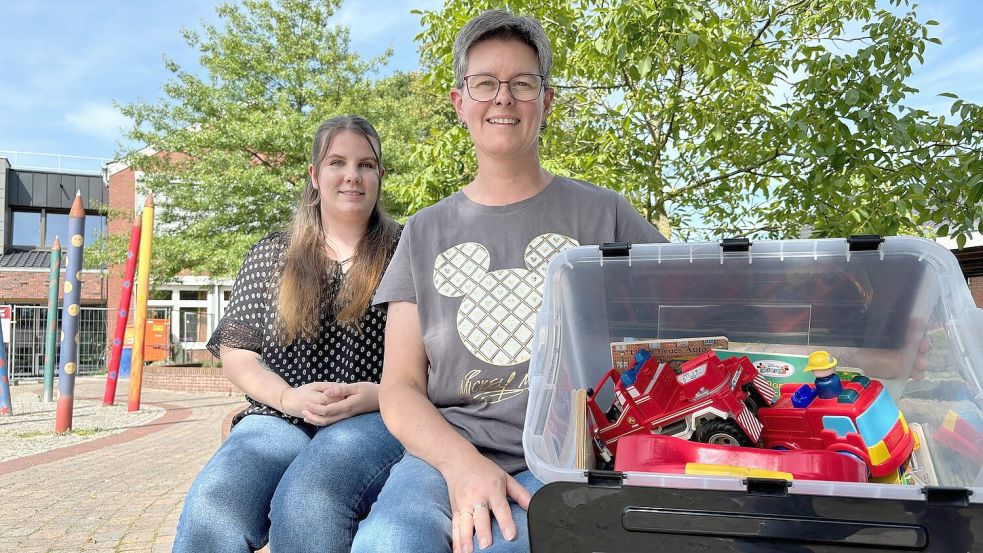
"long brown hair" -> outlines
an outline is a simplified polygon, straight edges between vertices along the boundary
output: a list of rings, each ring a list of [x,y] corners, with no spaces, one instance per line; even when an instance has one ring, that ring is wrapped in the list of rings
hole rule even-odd
[[[299,338],[314,339],[319,331],[322,304],[333,277],[328,269],[334,261],[329,255],[329,248],[324,235],[324,229],[330,222],[321,219],[319,194],[309,176],[299,200],[297,210],[289,230],[289,242],[280,279],[277,312],[282,343],[288,344]],[[378,197],[369,218],[366,231],[356,246],[352,263],[333,301],[333,310],[337,324],[360,329],[360,321],[368,308],[372,297],[386,267],[390,253],[399,236],[399,226],[385,212],[381,203],[382,187],[381,141],[377,132],[369,122],[360,117],[351,115],[332,118],[323,122],[315,134],[312,151],[312,165],[317,168],[326,156],[332,139],[341,131],[348,130],[364,136],[375,154],[380,177]]]

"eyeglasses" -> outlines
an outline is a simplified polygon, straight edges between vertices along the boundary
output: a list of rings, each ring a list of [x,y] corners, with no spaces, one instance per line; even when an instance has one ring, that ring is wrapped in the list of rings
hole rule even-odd
[[[527,102],[538,99],[544,88],[544,77],[540,75],[524,73],[518,75],[507,81],[502,81],[494,76],[485,74],[477,74],[464,77],[465,86],[472,100],[480,102],[487,102],[495,99],[499,93],[502,83],[507,82],[510,93],[515,100]]]

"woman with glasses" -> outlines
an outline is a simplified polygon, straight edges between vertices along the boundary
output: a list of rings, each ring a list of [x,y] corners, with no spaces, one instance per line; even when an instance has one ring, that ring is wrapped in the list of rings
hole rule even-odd
[[[552,54],[548,38],[537,20],[489,10],[464,25],[455,41],[453,59],[456,82],[449,95],[462,125],[469,130],[478,161],[478,172],[465,188],[410,217],[374,301],[389,304],[385,362],[379,402],[386,425],[408,450],[395,466],[368,518],[360,524],[353,546],[353,552],[427,551],[528,551],[526,511],[531,496],[541,485],[526,468],[521,441],[528,391],[527,371],[536,314],[540,306],[546,266],[553,255],[571,246],[617,241],[653,242],[665,239],[617,193],[546,171],[539,162],[538,141],[555,95],[549,84]]]

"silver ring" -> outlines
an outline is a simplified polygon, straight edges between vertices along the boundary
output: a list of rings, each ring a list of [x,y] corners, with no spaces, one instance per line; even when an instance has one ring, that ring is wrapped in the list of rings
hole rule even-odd
[[[480,502],[473,505],[473,510],[476,511],[479,509],[489,509],[488,505],[484,502]]]

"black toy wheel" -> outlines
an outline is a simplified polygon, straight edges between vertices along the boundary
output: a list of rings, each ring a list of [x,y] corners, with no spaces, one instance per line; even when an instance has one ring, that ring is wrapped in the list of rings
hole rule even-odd
[[[769,407],[770,403],[766,401],[754,386],[753,383],[748,383],[743,386],[743,390],[748,394],[748,396],[744,403],[750,408],[753,404],[753,412],[756,413],[758,408],[763,407]]]
[[[713,419],[699,424],[691,438],[692,441],[710,444],[734,446],[753,447],[755,444],[746,434],[735,421],[728,419]]]

